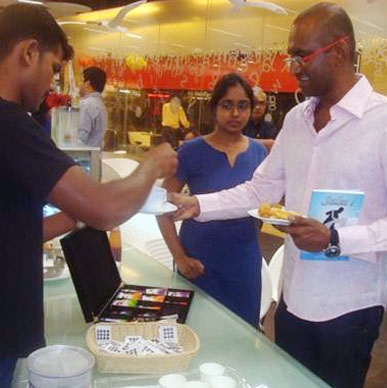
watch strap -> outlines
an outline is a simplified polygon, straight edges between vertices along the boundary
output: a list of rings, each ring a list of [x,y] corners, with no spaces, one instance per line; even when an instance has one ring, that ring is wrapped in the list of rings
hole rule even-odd
[[[330,230],[331,235],[330,240],[328,246],[324,251],[325,255],[330,258],[332,258],[340,256],[341,250],[339,244],[339,236],[337,230],[333,227],[331,227]]]
[[[339,244],[339,235],[337,230],[333,227],[332,226],[330,230],[331,234],[330,241],[330,245],[338,246]]]

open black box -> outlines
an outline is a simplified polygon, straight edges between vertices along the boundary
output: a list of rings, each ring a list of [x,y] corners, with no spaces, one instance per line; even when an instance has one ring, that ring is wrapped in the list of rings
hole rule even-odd
[[[62,247],[73,281],[86,322],[100,321],[109,322],[155,321],[165,319],[175,319],[179,323],[185,323],[193,296],[195,291],[189,290],[173,289],[162,287],[152,287],[136,285],[129,285],[122,282],[112,253],[106,232],[87,227],[72,232],[60,240]]]

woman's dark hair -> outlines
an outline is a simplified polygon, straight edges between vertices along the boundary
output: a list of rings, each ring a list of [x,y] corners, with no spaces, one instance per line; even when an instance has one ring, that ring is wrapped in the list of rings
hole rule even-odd
[[[63,59],[68,60],[72,58],[73,54],[73,49],[68,43],[66,35],[49,12],[43,6],[28,4],[18,3],[5,7],[0,14],[0,61],[7,57],[7,56],[18,43],[24,40],[31,39],[36,39],[41,47],[42,51],[55,51],[60,45],[63,51]]]
[[[93,89],[97,91],[98,92],[102,93],[106,83],[106,72],[103,70],[97,67],[88,67],[90,68],[86,68],[83,72],[83,80],[85,81],[89,81],[89,82]]]
[[[242,77],[237,74],[233,73],[228,73],[230,74],[225,75],[220,79],[218,81],[213,89],[209,105],[212,111],[215,111],[217,105],[222,98],[226,95],[229,88],[233,86],[240,85],[245,91],[248,98],[250,102],[251,109],[255,106],[253,90],[247,81]]]

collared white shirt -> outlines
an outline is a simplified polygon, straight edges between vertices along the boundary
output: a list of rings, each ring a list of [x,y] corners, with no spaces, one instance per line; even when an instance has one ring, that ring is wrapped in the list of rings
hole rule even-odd
[[[98,92],[94,92],[84,96],[80,100],[80,107],[79,128],[78,133],[79,143],[84,146],[102,147],[104,132],[107,127],[107,112],[100,93]]]
[[[284,277],[284,299],[290,312],[300,318],[311,321],[326,321],[350,312],[378,305],[386,307],[387,295],[387,98],[375,93],[365,77],[360,75],[358,82],[330,111],[331,119],[324,128],[317,133],[313,125],[314,119],[313,113],[318,99],[313,98],[293,108],[286,116],[283,127],[270,154],[254,173],[252,180],[227,191],[197,196],[200,204],[201,212],[198,221],[235,218],[245,216],[246,210],[256,208],[263,202],[277,203],[286,192],[285,207],[308,215],[312,189],[361,190],[366,194],[358,225],[338,228],[340,243],[343,255],[349,256],[349,261],[313,261],[299,260],[300,253],[289,236],[285,238]]]

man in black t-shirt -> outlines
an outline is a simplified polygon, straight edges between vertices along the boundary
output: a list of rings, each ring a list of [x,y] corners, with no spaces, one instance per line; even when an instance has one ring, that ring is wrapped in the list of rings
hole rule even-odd
[[[49,13],[42,6],[18,3],[5,8],[0,14],[0,176],[1,183],[0,198],[0,308],[2,315],[0,322],[0,388],[11,386],[12,375],[17,359],[44,345],[42,259],[42,242],[72,229],[76,219],[101,230],[108,230],[128,219],[139,210],[156,179],[173,175],[177,166],[176,155],[169,145],[165,144],[151,150],[147,158],[129,178],[105,184],[94,183],[66,154],[59,150],[40,126],[28,113],[36,109],[50,86],[54,73],[60,71],[62,64],[72,56],[72,48],[68,44],[66,36]],[[46,201],[67,212],[58,214],[43,222],[42,209]]]

